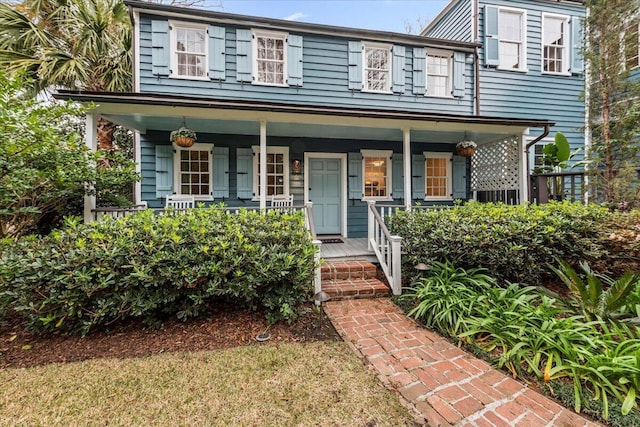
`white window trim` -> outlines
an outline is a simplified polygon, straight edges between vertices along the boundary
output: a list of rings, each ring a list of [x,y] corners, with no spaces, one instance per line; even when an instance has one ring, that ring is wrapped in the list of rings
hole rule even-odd
[[[452,167],[453,153],[443,152],[422,152],[425,158],[424,167],[425,190],[425,194],[424,201],[449,201],[453,200],[453,176]],[[447,187],[446,190],[448,196],[444,197],[440,197],[428,196],[426,194],[427,189],[426,185],[427,171],[427,159],[430,158],[447,159],[446,168]]]
[[[381,150],[361,149],[362,161],[362,195],[363,193],[362,201],[393,201],[391,194],[393,188],[392,177],[392,160],[393,150]],[[387,178],[387,196],[383,197],[371,196],[364,196],[365,192],[365,170],[366,172],[365,163],[365,157],[387,157],[387,172],[386,170]]]
[[[289,34],[285,32],[281,32],[253,29],[252,30],[252,84],[262,86],[285,87],[289,87],[288,82],[288,38]],[[283,40],[283,84],[276,83],[262,82],[258,81],[258,53],[257,38],[259,37],[281,39]]]
[[[368,42],[364,41],[362,51],[362,92],[392,94],[392,83],[393,53],[391,44]],[[367,48],[371,48],[386,49],[388,52],[388,72],[389,77],[387,81],[387,87],[383,90],[374,90],[368,88],[367,69],[367,63],[366,52]]]
[[[210,81],[209,74],[209,44],[208,25],[182,21],[169,20],[169,25],[170,29],[169,33],[170,37],[170,78],[176,79],[195,80]],[[204,47],[205,67],[204,71],[205,75],[201,77],[195,76],[191,76],[177,75],[178,66],[176,44],[176,27],[190,29],[203,30],[205,33]]]
[[[290,194],[289,148],[286,146],[267,146],[267,154],[283,154],[283,159],[284,191],[285,196]],[[253,195],[252,201],[260,201],[259,186],[259,181],[260,177],[258,171],[258,167],[260,156],[260,146],[252,146],[253,156]],[[267,195],[267,200],[271,196]]]
[[[570,29],[569,24],[570,16],[565,15],[546,13],[542,13],[541,24],[541,48],[540,52],[541,58],[540,69],[542,74],[549,75],[571,76],[570,67],[569,49],[573,40],[570,40]],[[565,43],[563,49],[563,72],[553,72],[544,70],[544,60],[545,62],[544,52],[545,18],[551,18],[562,19],[564,22],[564,30],[565,32],[564,37]]]
[[[522,58],[521,63],[519,68],[505,68],[498,65],[497,69],[503,71],[520,72],[525,73],[529,71],[527,67],[527,58],[528,54],[527,49],[527,12],[525,9],[521,9],[508,7],[498,7],[498,41],[499,45],[498,49],[500,49],[500,44],[502,41],[499,34],[500,24],[500,11],[506,11],[513,12],[521,14],[522,18],[521,38],[522,50]]]
[[[447,95],[437,95],[429,94],[429,89],[430,85],[427,83],[426,91],[425,92],[425,96],[435,98],[453,98],[453,52],[444,50],[428,50],[427,52],[426,65],[428,69],[428,61],[430,56],[448,57],[448,82],[446,90]],[[427,81],[428,79],[429,73],[427,73]]]
[[[210,194],[206,196],[202,195],[194,195],[195,200],[206,201],[213,201],[213,195],[212,195],[214,186],[213,177],[213,152],[214,144],[206,143],[196,143],[190,147],[181,147],[173,144],[174,154],[173,156],[174,160],[174,177],[173,181],[174,190],[174,194],[181,195],[181,180],[180,157],[180,150],[189,151],[202,151],[207,150],[208,154],[209,170],[209,184]]]

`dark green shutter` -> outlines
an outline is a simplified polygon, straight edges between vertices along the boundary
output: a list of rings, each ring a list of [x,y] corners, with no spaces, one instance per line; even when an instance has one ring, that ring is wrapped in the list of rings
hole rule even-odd
[[[245,29],[236,29],[236,73],[238,82],[252,82],[252,34],[251,30]]]
[[[413,47],[413,93],[419,95],[424,95],[426,91],[426,77],[427,73],[426,58],[427,52],[425,48],[419,48]]]
[[[363,196],[362,171],[362,153],[348,153],[348,179],[349,187],[348,191],[350,199],[361,199]]]
[[[454,155],[452,162],[452,181],[453,199],[462,199],[466,200],[468,198],[467,191],[467,157],[458,156]]]
[[[395,199],[404,199],[404,172],[403,155],[400,153],[393,153],[392,158],[392,197]]]
[[[354,90],[362,90],[363,58],[363,45],[361,41],[349,41],[348,46],[348,65],[349,89]]]
[[[155,169],[156,191],[156,198],[164,198],[165,196],[173,194],[173,147],[169,145],[159,145],[155,147]]]
[[[169,26],[168,21],[164,20],[151,20],[152,54],[152,74],[158,76],[168,76],[170,73],[169,62],[170,49]]]
[[[288,54],[287,61],[288,73],[287,84],[291,86],[302,86],[303,82],[303,37],[298,35],[288,35]]]
[[[453,57],[453,82],[452,95],[455,97],[464,97],[465,91],[465,61],[466,57],[465,53],[461,52],[454,52]]]
[[[486,5],[484,12],[484,46],[485,66],[499,66],[499,27],[498,23],[499,17],[499,10],[497,7]]]
[[[404,93],[405,89],[405,52],[406,50],[404,46],[394,45],[392,49],[393,60],[392,61],[392,88],[393,92],[398,93]]]
[[[214,147],[213,152],[213,180],[212,184],[213,188],[212,194],[214,198],[229,198],[229,147]]]
[[[211,25],[210,24],[208,29],[209,35],[209,77],[212,79],[221,80],[225,79],[226,64],[225,53],[225,28]]]
[[[240,199],[251,199],[253,196],[253,152],[251,148],[238,148],[236,151],[236,162],[237,196]]]
[[[420,154],[413,154],[412,157],[412,198],[415,199],[424,200],[425,196],[425,159],[424,155]]]

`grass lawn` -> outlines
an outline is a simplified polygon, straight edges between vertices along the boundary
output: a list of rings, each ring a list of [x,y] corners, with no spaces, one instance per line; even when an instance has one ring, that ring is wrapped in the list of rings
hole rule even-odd
[[[385,389],[346,344],[334,342],[318,342],[307,344],[287,343],[243,346],[225,350],[189,353],[171,353],[136,359],[102,359],[66,364],[54,364],[24,369],[0,369],[0,425],[228,425],[257,426],[329,425],[334,426],[391,426],[412,425],[412,418],[393,393]]]

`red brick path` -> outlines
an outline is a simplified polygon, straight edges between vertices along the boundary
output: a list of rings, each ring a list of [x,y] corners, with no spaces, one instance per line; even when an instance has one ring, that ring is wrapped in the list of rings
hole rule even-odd
[[[493,368],[488,364],[461,350],[436,333],[422,327],[407,317],[387,298],[333,301],[325,303],[324,309],[341,336],[373,366],[384,383],[398,392],[429,426],[445,426],[452,425],[484,427],[489,426],[594,426],[598,425],[559,405]]]

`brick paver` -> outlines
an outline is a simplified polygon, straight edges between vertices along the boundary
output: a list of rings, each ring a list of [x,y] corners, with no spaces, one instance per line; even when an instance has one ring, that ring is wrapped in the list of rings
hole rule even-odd
[[[425,425],[434,426],[460,425],[473,427],[490,426],[543,426],[578,427],[598,425],[544,397],[471,355],[458,348],[439,335],[422,327],[404,315],[396,305],[386,298],[331,301],[324,304],[325,311],[337,330],[346,342],[374,367],[381,379],[388,387],[397,390],[402,398],[421,418]]]

